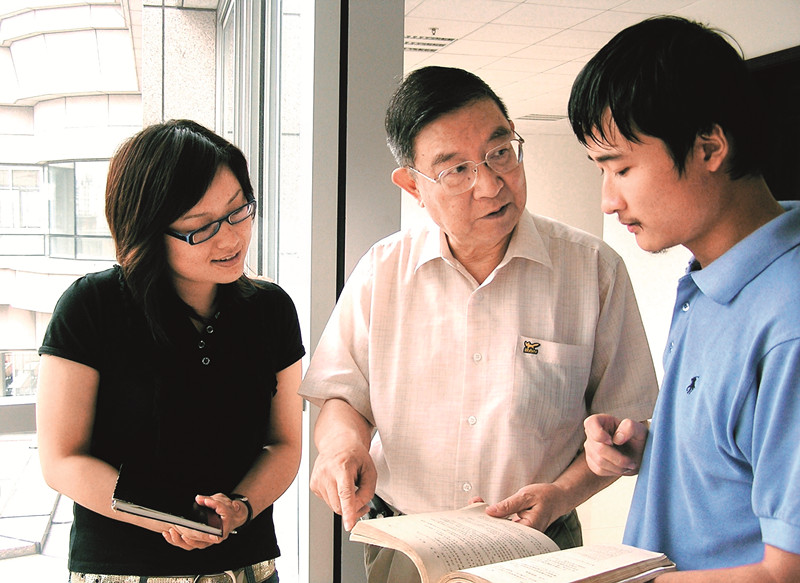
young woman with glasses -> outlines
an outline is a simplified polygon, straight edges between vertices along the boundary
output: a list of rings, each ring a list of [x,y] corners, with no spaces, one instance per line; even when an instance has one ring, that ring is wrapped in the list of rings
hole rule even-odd
[[[182,120],[150,126],[125,142],[111,161],[106,192],[106,215],[115,244],[118,266],[80,278],[59,299],[42,345],[37,416],[39,449],[44,476],[50,486],[75,501],[69,560],[71,582],[146,580],[150,583],[188,581],[277,582],[273,559],[279,554],[272,519],[272,504],[294,480],[300,459],[301,402],[298,396],[303,350],[295,307],[282,288],[243,275],[256,204],[244,156],[238,148],[194,122]],[[220,536],[115,510],[111,502],[119,479],[121,488],[124,475],[165,499],[178,494],[217,515],[222,523]]]

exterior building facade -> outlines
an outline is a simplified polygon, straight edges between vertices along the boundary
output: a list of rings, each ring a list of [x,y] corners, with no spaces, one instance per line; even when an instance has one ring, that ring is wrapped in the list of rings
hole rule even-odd
[[[8,0],[0,8],[0,359],[3,365],[2,396],[23,407],[10,415],[0,414],[2,430],[34,430],[32,406],[38,360],[36,353],[56,299],[77,276],[109,266],[115,257],[104,214],[104,193],[108,161],[120,143],[145,125],[174,117],[189,117],[217,130],[217,0],[170,6],[146,0],[125,0],[78,2],[23,2]]]

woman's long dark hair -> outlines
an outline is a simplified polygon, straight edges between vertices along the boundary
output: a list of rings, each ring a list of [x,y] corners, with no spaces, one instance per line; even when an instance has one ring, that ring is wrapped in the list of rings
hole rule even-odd
[[[173,120],[147,127],[123,143],[111,160],[106,189],[106,216],[116,248],[116,257],[133,300],[143,311],[156,342],[165,341],[160,310],[166,293],[175,293],[169,274],[164,235],[170,224],[198,203],[209,187],[221,165],[233,171],[248,201],[254,198],[245,157],[238,148],[198,123],[188,120]],[[236,286],[245,296],[252,287],[251,282],[243,274]]]

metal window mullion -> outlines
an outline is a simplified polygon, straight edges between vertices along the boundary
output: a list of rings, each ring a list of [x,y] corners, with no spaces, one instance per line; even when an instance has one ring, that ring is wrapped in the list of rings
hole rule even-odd
[[[265,206],[267,213],[265,222],[266,236],[262,238],[265,243],[263,270],[266,275],[277,280],[279,273],[279,242],[278,231],[280,211],[280,111],[280,17],[282,10],[282,1],[274,0],[267,4],[268,10],[264,15],[261,39],[262,43],[263,67],[261,74],[262,81],[259,88],[259,99],[263,122],[260,130],[264,164],[263,195],[267,202]]]

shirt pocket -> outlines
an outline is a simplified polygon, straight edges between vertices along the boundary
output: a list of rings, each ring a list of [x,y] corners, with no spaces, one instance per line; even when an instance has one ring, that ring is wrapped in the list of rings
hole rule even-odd
[[[555,431],[574,431],[576,426],[581,424],[586,413],[585,396],[593,354],[592,347],[559,343],[519,335],[514,357],[514,397],[510,414],[511,422],[525,427],[541,440],[551,440]]]

